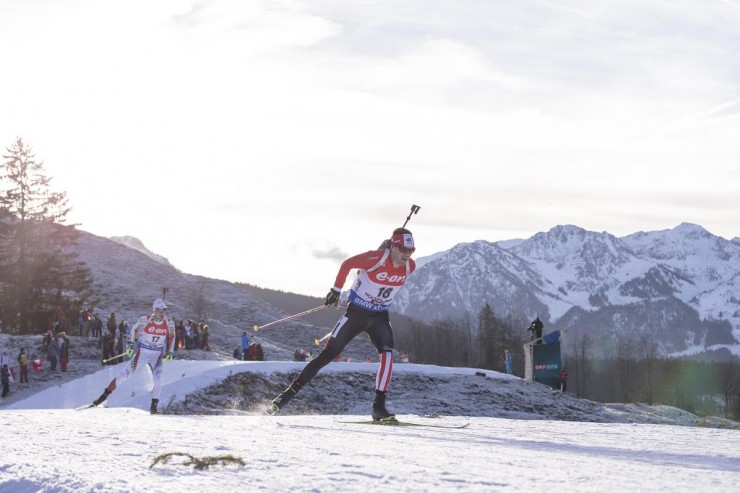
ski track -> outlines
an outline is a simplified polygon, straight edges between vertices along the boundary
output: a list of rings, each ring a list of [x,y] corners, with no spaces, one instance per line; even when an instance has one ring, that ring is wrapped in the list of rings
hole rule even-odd
[[[470,423],[467,429],[412,428],[340,424],[337,420],[365,418],[361,416],[150,416],[146,411],[129,408],[96,408],[80,412],[69,410],[21,410],[0,412],[4,451],[0,464],[0,492],[133,491],[168,492],[192,488],[202,491],[370,491],[380,487],[400,491],[484,491],[548,489],[578,491],[617,489],[696,491],[736,491],[740,484],[740,435],[736,431],[656,425],[614,424],[510,420],[498,418],[449,417],[432,419],[409,415],[398,417],[406,421],[452,425]],[[201,472],[176,460],[149,468],[156,455],[168,452],[183,452],[198,457],[232,454],[245,460],[246,467],[216,465]]]

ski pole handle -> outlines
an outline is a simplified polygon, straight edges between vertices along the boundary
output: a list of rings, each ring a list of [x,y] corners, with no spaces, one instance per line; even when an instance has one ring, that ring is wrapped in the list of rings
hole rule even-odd
[[[331,335],[333,331],[331,331],[328,333],[320,339],[316,338],[314,342],[316,346],[319,346],[321,342],[322,342],[328,339]]]

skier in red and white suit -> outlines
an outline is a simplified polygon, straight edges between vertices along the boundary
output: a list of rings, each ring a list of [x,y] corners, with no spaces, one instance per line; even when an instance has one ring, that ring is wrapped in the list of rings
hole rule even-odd
[[[350,271],[359,268],[359,274],[350,291],[347,311],[336,324],[327,342],[319,355],[305,366],[301,373],[284,392],[272,401],[272,408],[267,412],[273,414],[283,408],[302,387],[312,380],[318,371],[333,360],[351,340],[362,332],[366,332],[379,354],[380,365],[376,378],[372,415],[374,420],[392,421],[396,417],[386,409],[385,400],[392,373],[392,352],[394,345],[393,331],[389,319],[388,311],[394,298],[415,268],[415,262],[410,258],[415,250],[413,237],[410,231],[399,227],[393,233],[389,248],[371,251],[348,258],[342,263],[333,286],[326,297],[325,305],[334,305],[338,303],[341,290]]]
[[[132,376],[138,369],[147,365],[151,368],[154,382],[150,411],[153,415],[158,413],[157,407],[161,390],[162,362],[172,360],[175,341],[175,330],[174,323],[168,320],[165,311],[167,307],[162,299],[156,299],[153,304],[153,313],[149,316],[142,316],[132,328],[126,352],[131,358],[130,362],[118,377],[114,378],[101,395],[93,403],[94,407],[100,404],[116,389],[118,384],[122,383]]]

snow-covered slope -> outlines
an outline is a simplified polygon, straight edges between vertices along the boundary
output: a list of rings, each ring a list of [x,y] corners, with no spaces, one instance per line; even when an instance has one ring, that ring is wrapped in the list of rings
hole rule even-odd
[[[167,266],[172,266],[168,259],[149,250],[139,239],[132,236],[114,236],[109,238],[115,242],[145,254],[150,258]]]
[[[463,429],[424,427],[383,427],[349,423],[367,419],[368,390],[357,379],[375,373],[370,365],[337,363],[327,367],[320,382],[304,390],[289,407],[291,413],[268,417],[262,412],[273,390],[300,364],[285,362],[174,361],[165,367],[162,400],[165,414],[153,417],[147,413],[149,396],[143,376],[131,378],[108,398],[108,406],[76,412],[70,408],[90,401],[120,368],[112,367],[55,387],[1,410],[3,452],[0,456],[0,492],[52,491],[67,492],[102,490],[113,492],[230,491],[373,491],[380,485],[394,491],[518,491],[543,490],[592,491],[625,490],[652,491],[675,490],[736,491],[740,485],[740,437],[736,430],[711,428],[734,425],[722,420],[703,420],[674,408],[627,405],[605,406],[552,392],[538,384],[491,372],[480,378],[472,369],[398,364],[397,376],[411,380],[394,385],[394,389],[408,388],[391,402],[400,419],[435,426],[468,425]],[[199,460],[231,456],[232,461],[200,469],[192,467]],[[252,405],[253,412],[230,405],[241,400]],[[203,402],[220,403],[220,413],[203,406]],[[170,461],[156,460],[164,454],[173,454]],[[664,426],[655,422],[695,426]],[[338,410],[326,414],[316,408]],[[240,388],[229,382],[239,378]]]

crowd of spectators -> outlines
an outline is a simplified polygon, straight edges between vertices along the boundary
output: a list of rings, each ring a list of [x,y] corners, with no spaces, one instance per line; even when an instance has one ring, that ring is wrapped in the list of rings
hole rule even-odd
[[[120,364],[121,358],[128,359],[123,355],[133,327],[127,320],[117,321],[115,312],[110,314],[105,324],[97,313],[89,309],[83,309],[78,312],[76,323],[71,327],[67,326],[61,316],[53,315],[52,328],[43,333],[41,343],[32,353],[25,347],[21,348],[16,358],[12,359],[5,350],[0,355],[0,387],[3,397],[7,396],[10,390],[10,383],[28,384],[29,365],[35,372],[40,372],[47,362],[50,373],[67,372],[69,361],[70,338],[68,333],[84,337],[98,338],[98,347],[101,351],[103,364]],[[209,342],[210,329],[207,324],[195,322],[189,319],[175,321],[176,335],[175,350],[211,350]]]

